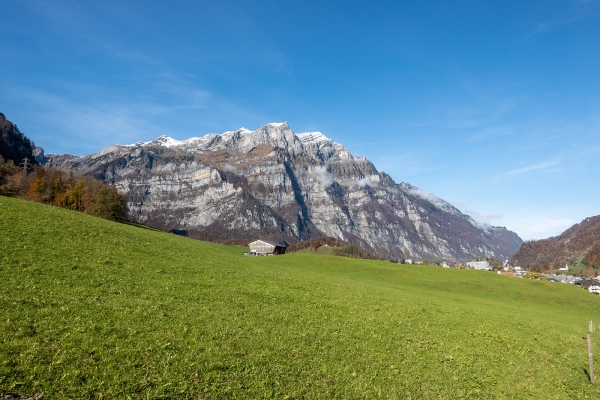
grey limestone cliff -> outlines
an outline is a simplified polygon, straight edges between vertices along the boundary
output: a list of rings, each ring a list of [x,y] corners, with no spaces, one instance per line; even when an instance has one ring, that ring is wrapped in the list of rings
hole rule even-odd
[[[115,187],[127,195],[130,217],[133,221],[203,239],[215,240],[267,238],[291,243],[313,237],[326,235],[359,244],[378,255],[391,258],[424,258],[463,261],[478,257],[508,258],[518,250],[522,241],[516,234],[503,228],[483,227],[448,203],[406,183],[396,184],[385,172],[378,172],[372,163],[363,157],[355,157],[343,146],[316,132],[295,134],[286,123],[272,123],[252,131],[244,129],[180,141],[164,136],[150,142],[111,146],[98,153],[81,157],[66,155],[45,155],[44,162],[48,165],[90,174]]]

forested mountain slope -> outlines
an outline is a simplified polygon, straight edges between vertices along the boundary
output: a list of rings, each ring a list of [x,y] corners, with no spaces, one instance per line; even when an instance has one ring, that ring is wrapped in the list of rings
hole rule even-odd
[[[558,236],[536,241],[526,241],[512,259],[513,264],[532,269],[542,270],[557,269],[566,265],[573,265],[579,260],[589,268],[600,269],[600,215],[587,218],[580,223],[574,225]]]

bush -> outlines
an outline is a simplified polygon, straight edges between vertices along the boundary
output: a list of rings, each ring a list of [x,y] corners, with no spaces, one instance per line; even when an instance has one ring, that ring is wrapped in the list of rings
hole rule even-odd
[[[530,279],[543,280],[547,280],[547,277],[542,274],[543,273],[537,272],[528,271],[522,276],[525,278]]]
[[[125,219],[126,213],[126,205],[125,196],[117,192],[117,190],[111,187],[105,187],[99,190],[96,200],[96,203],[94,208],[92,214],[102,218],[116,221]]]

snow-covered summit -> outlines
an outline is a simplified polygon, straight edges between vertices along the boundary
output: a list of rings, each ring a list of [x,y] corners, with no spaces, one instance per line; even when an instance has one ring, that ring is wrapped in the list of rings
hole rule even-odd
[[[282,123],[276,122],[270,122],[272,123],[268,123],[264,126],[271,126],[276,128],[280,128],[286,126],[284,127],[288,127],[288,123],[286,122],[280,122]]]
[[[306,152],[319,158],[323,161],[335,159],[342,160],[355,158],[343,145],[330,139],[320,132],[307,132],[296,134],[291,130],[287,122],[270,122],[254,130],[247,129],[243,127],[235,130],[225,132],[221,134],[210,133],[201,137],[194,137],[183,140],[179,140],[163,135],[151,141],[145,142],[137,142],[133,144],[120,146],[127,147],[161,146],[180,150],[194,154],[200,154],[213,151],[226,149],[235,152],[247,152],[260,145],[269,145],[276,148],[284,148],[294,155]]]
[[[164,135],[161,135],[160,137],[151,142],[150,143],[159,145],[167,147],[172,147],[181,145],[183,142],[172,138],[168,136]]]
[[[298,137],[301,142],[301,143],[305,144],[312,143],[318,143],[324,141],[329,141],[330,139],[328,138],[320,132],[304,132],[306,133],[301,133],[297,134]]]

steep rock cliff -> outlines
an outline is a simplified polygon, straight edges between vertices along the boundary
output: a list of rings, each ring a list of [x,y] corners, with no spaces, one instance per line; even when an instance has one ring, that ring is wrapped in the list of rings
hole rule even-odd
[[[244,129],[180,141],[164,136],[150,142],[111,146],[98,153],[81,157],[66,155],[45,155],[46,164],[90,174],[112,185],[127,195],[130,216],[132,220],[162,229],[210,240],[267,238],[291,243],[312,237],[327,235],[358,244],[381,256],[393,258],[424,258],[463,261],[478,257],[508,258],[517,251],[522,241],[516,234],[501,228],[483,227],[448,203],[406,183],[396,184],[386,173],[377,171],[372,163],[363,157],[355,157],[342,145],[317,132],[295,134],[286,123],[271,123],[252,131]]]

